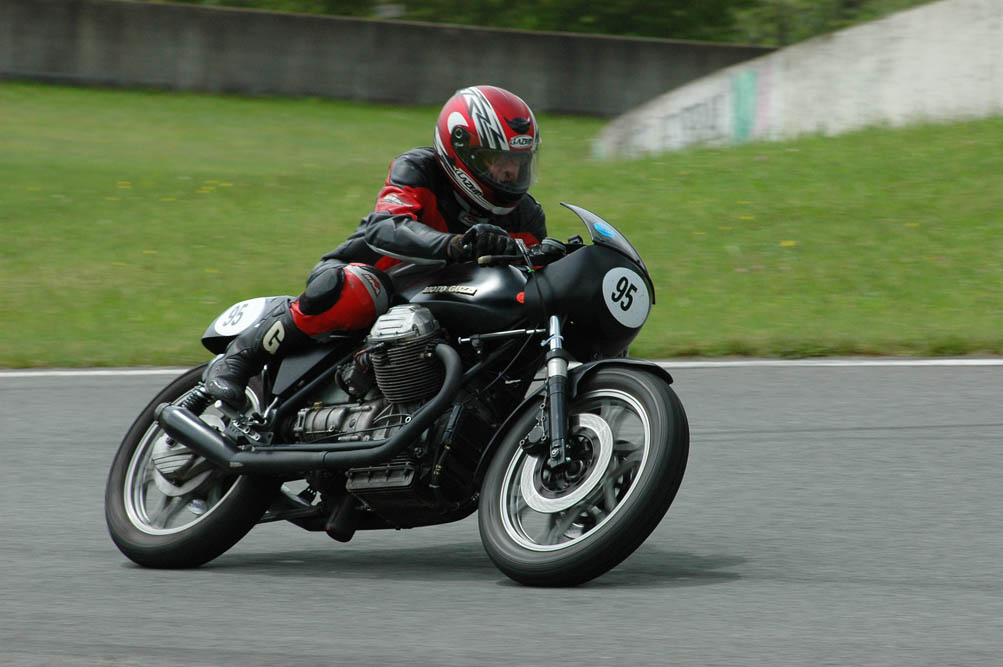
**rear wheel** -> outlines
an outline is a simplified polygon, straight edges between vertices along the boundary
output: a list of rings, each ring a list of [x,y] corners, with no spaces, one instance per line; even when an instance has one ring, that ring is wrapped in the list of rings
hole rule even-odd
[[[154,420],[154,409],[161,403],[174,401],[190,392],[199,382],[204,365],[186,372],[158,394],[137,418],[123,440],[113,462],[107,483],[105,499],[106,520],[113,541],[124,554],[138,564],[150,567],[171,568],[195,567],[216,558],[238,542],[257,522],[271,503],[280,484],[279,480],[265,477],[238,476],[211,464],[168,436]],[[211,406],[202,415],[202,420],[222,431],[225,418]],[[261,411],[254,380],[247,390],[252,409]]]
[[[535,425],[536,410],[530,410],[515,425],[502,442],[488,470],[483,487],[479,517],[480,533],[487,553],[499,569],[514,580],[530,585],[561,586],[580,584],[608,571],[632,553],[652,532],[670,506],[681,483],[688,456],[689,431],[684,409],[669,385],[663,379],[644,371],[614,367],[598,370],[583,383],[569,408],[570,426],[568,445],[570,463],[555,471],[546,464],[546,455],[532,457],[518,444]]]

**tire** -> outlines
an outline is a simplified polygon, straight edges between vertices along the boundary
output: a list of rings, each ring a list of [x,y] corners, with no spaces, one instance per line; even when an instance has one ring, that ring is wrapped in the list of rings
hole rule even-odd
[[[569,407],[568,455],[578,462],[569,475],[554,474],[545,465],[546,456],[533,457],[520,448],[520,442],[535,425],[538,408],[532,405],[503,439],[487,471],[482,489],[479,517],[480,536],[488,556],[503,573],[519,583],[538,586],[574,586],[590,580],[615,567],[641,545],[665,515],[680,486],[688,458],[689,434],[687,419],[680,401],[667,383],[651,373],[620,367],[601,368],[583,382]]]
[[[277,479],[258,476],[238,476],[212,465],[167,437],[154,420],[154,410],[160,403],[173,401],[186,394],[199,382],[205,365],[187,371],[161,391],[140,414],[124,437],[112,464],[106,486],[105,501],[106,520],[112,540],[125,555],[139,565],[156,568],[183,568],[196,567],[214,559],[238,542],[258,521],[270,505],[281,482]],[[208,423],[222,429],[223,417],[211,406],[201,417]],[[250,387],[247,391],[253,409],[259,409],[260,401],[255,390]],[[257,387],[257,380],[252,380],[251,387]]]

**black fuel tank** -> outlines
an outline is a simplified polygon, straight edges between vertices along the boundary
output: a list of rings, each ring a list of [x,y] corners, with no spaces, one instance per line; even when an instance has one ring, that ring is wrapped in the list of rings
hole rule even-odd
[[[471,263],[462,263],[439,268],[430,274],[418,275],[403,279],[395,278],[398,292],[410,302],[427,307],[451,335],[462,336],[511,328],[523,319],[526,313],[522,299],[527,277],[515,267],[481,267]]]

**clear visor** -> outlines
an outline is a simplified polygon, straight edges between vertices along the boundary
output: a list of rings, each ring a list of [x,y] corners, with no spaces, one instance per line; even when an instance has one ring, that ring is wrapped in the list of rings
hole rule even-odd
[[[536,150],[496,150],[481,148],[475,148],[470,151],[469,160],[465,160],[469,168],[474,171],[475,176],[495,189],[508,194],[523,195],[536,180]]]

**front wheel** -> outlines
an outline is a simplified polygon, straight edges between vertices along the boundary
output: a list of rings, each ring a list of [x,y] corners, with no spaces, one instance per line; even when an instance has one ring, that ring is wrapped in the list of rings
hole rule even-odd
[[[280,484],[278,480],[265,477],[238,476],[211,464],[168,436],[154,419],[154,409],[161,403],[174,401],[192,390],[201,378],[204,364],[185,373],[160,392],[137,418],[123,440],[112,464],[106,487],[105,502],[106,521],[113,541],[128,558],[143,566],[166,568],[196,567],[217,557],[235,544],[256,524],[270,504]],[[223,428],[225,418],[213,408],[201,414],[203,421],[219,429]],[[252,408],[260,411],[258,394],[253,389],[255,379],[246,391]]]
[[[688,456],[689,433],[686,415],[680,402],[668,383],[651,373],[627,368],[601,368],[584,381],[569,408],[568,464],[557,470],[549,468],[546,455],[532,456],[520,448],[520,442],[534,426],[537,410],[531,409],[517,421],[501,443],[484,479],[479,516],[480,533],[486,552],[500,570],[519,583],[544,586],[569,586],[583,583],[610,570],[626,558],[650,535],[670,506],[681,483]]]

